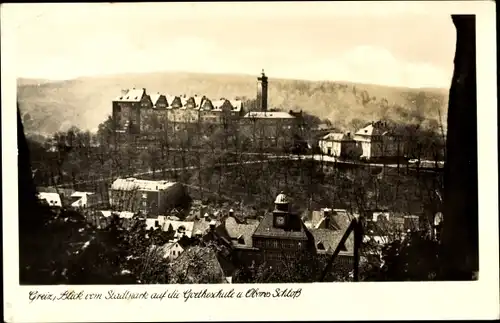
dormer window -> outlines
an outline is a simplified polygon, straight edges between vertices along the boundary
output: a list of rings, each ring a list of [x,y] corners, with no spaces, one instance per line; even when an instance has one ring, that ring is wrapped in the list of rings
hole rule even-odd
[[[317,249],[320,250],[325,250],[324,244],[321,242],[320,241],[317,245]]]

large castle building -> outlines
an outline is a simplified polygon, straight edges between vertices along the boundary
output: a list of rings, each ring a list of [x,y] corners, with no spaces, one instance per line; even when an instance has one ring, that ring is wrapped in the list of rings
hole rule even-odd
[[[205,96],[201,96],[171,95],[158,93],[148,94],[145,88],[139,89],[135,89],[123,90],[120,96],[116,97],[113,101],[113,118],[117,127],[117,131],[131,133],[143,133],[162,129],[166,123],[194,123],[198,122],[211,123],[222,123],[234,119],[239,119],[242,115],[242,101],[222,98],[218,100],[211,100]]]
[[[257,143],[264,142],[268,145],[279,147],[290,144],[294,137],[293,133],[300,127],[301,112],[268,110],[268,78],[263,71],[257,79],[256,104],[251,111],[243,112],[243,100],[222,98],[214,100],[204,96],[171,95],[160,93],[147,93],[145,88],[125,90],[112,101],[112,115],[118,132],[130,134],[149,134],[171,128],[172,124],[182,123],[186,124],[201,123],[205,124],[220,125],[231,123],[239,126],[240,131],[253,141]]]

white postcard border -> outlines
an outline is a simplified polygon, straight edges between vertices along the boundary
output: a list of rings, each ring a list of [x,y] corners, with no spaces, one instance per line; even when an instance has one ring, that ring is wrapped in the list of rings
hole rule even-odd
[[[161,285],[127,286],[71,286],[74,291],[99,292],[106,294],[109,289],[156,292],[178,289],[182,298],[169,300],[99,301],[29,302],[28,292],[34,290],[56,293],[66,290],[66,286],[19,286],[18,260],[17,185],[16,108],[15,54],[12,50],[15,44],[15,25],[9,24],[8,7],[2,5],[2,139],[4,303],[5,312],[3,320],[20,322],[121,321],[167,321],[286,320],[419,319],[473,319],[494,318],[499,316],[498,275],[498,209],[496,111],[496,66],[495,9],[494,2],[484,1],[444,2],[347,2],[327,3],[341,14],[392,13],[477,14],[477,66],[478,122],[480,266],[479,280],[475,282],[349,283],[267,285]],[[302,288],[301,295],[297,299],[280,298],[192,299],[184,302],[181,292],[190,289],[198,290],[206,288],[214,292],[222,288],[226,291],[233,289],[244,293],[251,288],[273,292],[275,288]]]

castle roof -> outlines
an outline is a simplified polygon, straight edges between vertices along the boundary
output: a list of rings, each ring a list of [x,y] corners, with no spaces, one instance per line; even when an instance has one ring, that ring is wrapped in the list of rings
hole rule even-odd
[[[120,96],[116,97],[114,101],[117,102],[139,102],[146,93],[146,91],[144,88],[138,89],[133,88],[133,89],[124,90],[122,94]]]

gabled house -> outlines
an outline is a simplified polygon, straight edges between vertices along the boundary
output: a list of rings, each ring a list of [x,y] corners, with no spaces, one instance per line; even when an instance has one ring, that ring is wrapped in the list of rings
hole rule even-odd
[[[368,160],[380,158],[397,157],[400,153],[399,143],[394,136],[385,122],[380,121],[378,122],[373,122],[369,124],[355,133],[354,138],[358,146],[360,146],[362,153],[360,158]]]
[[[319,140],[318,144],[322,153],[326,155],[337,157],[348,157],[355,156],[357,151],[356,147],[356,143],[350,132],[346,133],[331,132],[325,135]]]
[[[98,195],[94,193],[90,192],[81,192],[77,191],[70,195],[71,202],[70,206],[76,208],[83,208],[92,207],[98,205],[100,201]]]
[[[163,252],[163,257],[172,261],[178,258],[185,249],[186,245],[182,243],[182,240],[177,240],[166,243],[164,246],[161,247],[162,254]]]
[[[113,111],[112,113],[114,122],[117,126],[117,132],[126,132],[137,133],[140,131],[141,113],[141,108],[151,108],[153,104],[150,97],[146,92],[146,88],[138,89],[133,88],[133,89],[122,90],[121,94],[113,100]]]
[[[152,106],[155,109],[165,109],[169,106],[168,101],[165,95],[159,93],[155,93],[150,95]]]
[[[43,203],[53,208],[62,208],[62,202],[59,194],[58,193],[40,192],[37,195],[38,199]]]
[[[178,207],[182,208],[186,206],[190,203],[190,199],[185,188],[181,183],[165,181],[158,181],[142,180],[134,178],[118,178],[112,184],[109,191],[110,199],[110,205],[114,210],[123,211],[140,212],[145,215],[156,217],[161,214],[167,214],[169,210]]]

